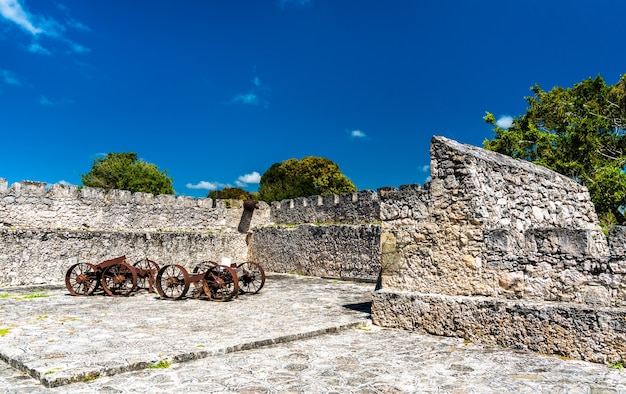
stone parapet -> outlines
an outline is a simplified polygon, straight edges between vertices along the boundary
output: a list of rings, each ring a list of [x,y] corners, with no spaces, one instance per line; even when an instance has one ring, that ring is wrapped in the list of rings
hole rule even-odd
[[[314,196],[285,200],[271,203],[270,221],[279,224],[312,223],[332,223],[355,224],[376,222],[380,220],[380,211],[378,193],[370,190],[365,190],[354,193],[335,195]]]
[[[253,231],[249,247],[249,259],[261,263],[269,272],[297,273],[311,276],[366,280],[375,281],[380,271],[380,226],[372,224],[354,225],[320,225],[305,224],[294,226],[269,226],[257,228]]]
[[[383,289],[373,294],[372,317],[374,324],[417,331],[430,334],[465,338],[469,342],[503,346],[601,363],[620,362],[626,359],[626,308],[599,308],[585,305],[565,303],[536,302],[525,300],[509,300],[490,297],[470,297],[406,292]]]
[[[147,257],[156,262],[161,266],[168,264],[181,264],[191,271],[196,264],[205,261],[221,262],[221,258],[230,258],[234,262],[245,262],[247,257],[246,234],[217,234],[187,233],[180,232],[172,233],[134,232],[130,233],[97,231],[89,232],[80,232],[45,230],[0,230],[0,261],[2,269],[0,271],[0,287],[39,284],[59,284],[63,282],[67,269],[72,265],[79,262],[90,262],[96,264],[115,257],[126,255],[128,263],[133,263]]]
[[[107,192],[101,189],[58,184],[53,185],[48,189],[46,184],[41,182],[24,181],[15,183],[8,187],[0,187],[0,228],[21,229],[38,229],[106,231],[200,231],[209,231],[236,232],[244,215],[243,202],[238,200],[217,200],[168,195],[154,195],[147,193],[133,193],[123,190],[111,190]],[[266,223],[269,217],[269,206],[261,202],[247,227]],[[6,180],[0,179],[0,184],[6,185]]]

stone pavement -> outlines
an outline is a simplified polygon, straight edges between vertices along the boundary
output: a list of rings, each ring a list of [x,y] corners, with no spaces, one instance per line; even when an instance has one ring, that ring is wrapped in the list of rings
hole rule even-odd
[[[69,296],[64,286],[0,289],[0,360],[0,393],[132,393],[151,392],[296,393],[406,393],[626,393],[626,372],[609,366],[466,343],[462,339],[439,337],[373,326],[368,319],[372,285],[289,275],[274,274],[268,276],[265,286],[259,294],[240,297],[233,301],[222,303],[200,300],[165,301],[145,291],[126,298]]]

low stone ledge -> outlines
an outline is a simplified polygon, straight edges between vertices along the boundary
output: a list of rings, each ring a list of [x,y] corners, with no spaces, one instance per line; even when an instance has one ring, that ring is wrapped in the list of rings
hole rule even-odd
[[[619,362],[626,359],[626,308],[603,308],[577,304],[510,300],[488,297],[451,296],[397,291],[383,289],[373,293],[372,320],[374,324],[386,327],[401,328],[441,336],[460,337],[476,343],[502,346],[600,363]]]

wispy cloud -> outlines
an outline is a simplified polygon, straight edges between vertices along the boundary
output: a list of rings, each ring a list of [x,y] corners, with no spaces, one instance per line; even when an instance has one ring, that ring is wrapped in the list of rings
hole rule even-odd
[[[30,45],[25,47],[27,51],[32,53],[50,55],[51,51],[40,44],[39,41],[44,37],[62,42],[70,48],[70,52],[75,53],[88,53],[89,49],[76,43],[67,37],[68,28],[82,32],[90,31],[90,28],[84,24],[70,17],[67,7],[63,6],[57,7],[66,14],[65,23],[61,23],[51,17],[31,13],[24,8],[22,0],[0,0],[0,15],[6,20],[15,24],[23,30],[29,33],[34,40]]]
[[[364,132],[358,129],[357,129],[350,131],[350,136],[353,138],[366,138],[367,136]]]
[[[67,17],[69,18],[66,19],[66,23],[69,27],[79,31],[90,32],[91,30],[89,27],[82,23],[72,18]]]
[[[238,177],[237,181],[235,182],[238,187],[245,187],[249,185],[247,184],[256,184],[260,183],[260,180],[261,176],[258,172],[254,171],[252,173],[243,175]]]
[[[41,95],[39,99],[39,103],[44,106],[53,106],[64,105],[73,104],[74,102],[75,101],[66,98],[59,100],[53,100],[43,95]]]
[[[250,92],[248,93],[242,94],[238,94],[232,98],[231,102],[234,103],[238,103],[250,105],[258,105],[260,104],[260,100],[258,96],[255,94]]]
[[[27,48],[28,51],[32,53],[51,55],[50,51],[43,47],[38,43],[36,42],[32,42]]]
[[[6,84],[11,85],[17,86],[21,85],[21,84],[16,74],[8,70],[6,70],[0,69],[0,81]]]
[[[44,96],[42,95],[39,100],[40,104],[46,106],[53,106],[54,104],[54,103]]]
[[[502,116],[496,121],[496,125],[504,129],[506,129],[510,128],[513,122],[513,118],[511,116],[505,115],[503,116]]]
[[[238,93],[231,99],[231,103],[237,104],[241,104],[257,106],[262,106],[267,109],[269,107],[269,103],[268,96],[271,91],[269,87],[263,84],[258,76],[254,76],[252,80],[252,86],[247,92],[243,93]]]
[[[302,6],[307,5],[311,3],[311,0],[278,0],[278,6],[282,9],[283,9],[287,6]]]
[[[33,23],[32,16],[27,13],[19,2],[18,0],[0,0],[0,14],[6,19],[16,24],[21,28],[36,36],[44,31],[40,28],[36,27]]]

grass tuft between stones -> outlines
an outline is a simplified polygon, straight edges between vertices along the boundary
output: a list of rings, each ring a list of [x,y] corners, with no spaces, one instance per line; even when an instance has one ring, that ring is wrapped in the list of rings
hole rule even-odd
[[[164,360],[160,360],[158,363],[150,365],[147,366],[148,369],[163,369],[168,368],[171,364],[171,362],[165,359]]]

